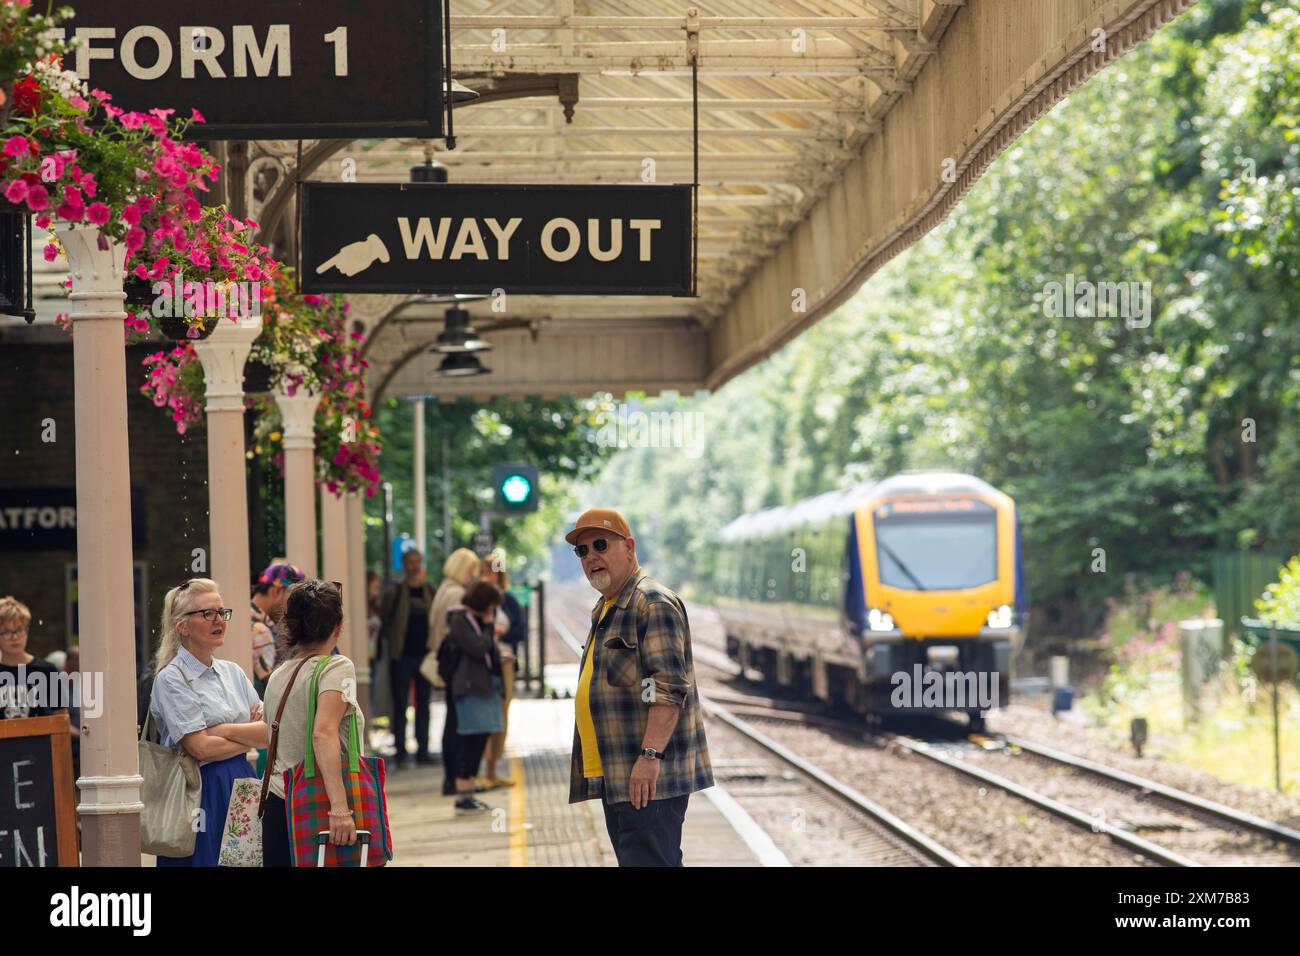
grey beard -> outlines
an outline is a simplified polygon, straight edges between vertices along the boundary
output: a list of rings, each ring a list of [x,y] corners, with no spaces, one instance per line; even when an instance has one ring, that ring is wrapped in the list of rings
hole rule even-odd
[[[589,579],[594,588],[601,591],[608,589],[612,582],[611,574],[607,571],[593,574]]]

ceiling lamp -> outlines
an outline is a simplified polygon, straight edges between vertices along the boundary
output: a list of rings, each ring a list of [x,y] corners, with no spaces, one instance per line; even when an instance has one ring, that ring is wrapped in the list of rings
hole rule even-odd
[[[444,354],[462,354],[490,350],[492,345],[482,339],[469,323],[470,317],[467,310],[457,307],[447,309],[445,329],[438,335],[435,344],[431,347],[432,352]]]
[[[437,371],[440,376],[453,377],[464,377],[488,374],[491,370],[483,365],[475,355],[463,352],[459,353],[446,355],[440,364]]]

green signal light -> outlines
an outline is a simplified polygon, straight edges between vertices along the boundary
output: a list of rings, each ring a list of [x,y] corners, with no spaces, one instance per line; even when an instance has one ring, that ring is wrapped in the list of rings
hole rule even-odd
[[[522,475],[514,474],[501,483],[501,492],[505,500],[510,504],[515,505],[524,503],[530,495],[532,490],[532,484]]]

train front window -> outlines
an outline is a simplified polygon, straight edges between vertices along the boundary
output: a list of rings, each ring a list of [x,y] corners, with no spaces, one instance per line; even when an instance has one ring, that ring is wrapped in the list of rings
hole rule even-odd
[[[996,524],[994,514],[956,515],[891,515],[886,518],[876,517],[875,528],[880,584],[906,590],[952,590],[972,588],[996,579]]]

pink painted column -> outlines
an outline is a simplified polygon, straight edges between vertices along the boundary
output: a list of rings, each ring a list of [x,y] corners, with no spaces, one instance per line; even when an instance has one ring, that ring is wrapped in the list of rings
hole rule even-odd
[[[282,445],[284,452],[286,559],[301,568],[308,578],[318,577],[315,501],[314,420],[320,397],[299,389],[295,395],[276,393],[276,402],[282,414]]]
[[[237,663],[252,677],[252,657],[250,603],[249,524],[245,462],[243,371],[248,354],[263,325],[260,315],[235,319],[221,318],[210,337],[194,346],[205,373],[208,459],[210,574],[220,587],[223,603],[235,611],[227,632],[229,636],[217,654]]]
[[[351,652],[346,652],[354,663],[358,680],[357,695],[358,705],[369,720],[370,715],[370,687],[371,679],[368,640],[368,613],[366,591],[365,545],[365,526],[363,500],[360,494],[351,493],[346,496],[346,519],[348,542],[348,570],[345,589],[345,607],[352,607],[352,614],[344,614],[351,638]]]
[[[102,706],[83,711],[79,813],[82,821],[82,861],[85,866],[138,866],[140,862],[139,814],[143,808],[136,742],[136,652],[134,626],[133,567],[124,334],[124,248],[105,240],[95,227],[60,225],[55,229],[67,253],[71,271],[70,317],[73,330],[79,632],[82,672],[103,683]]]

